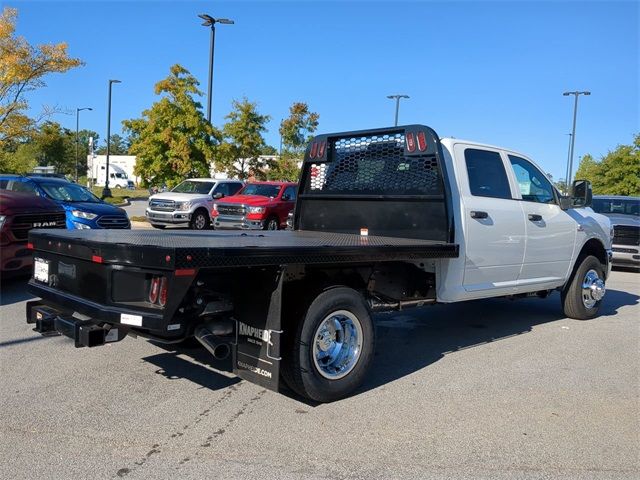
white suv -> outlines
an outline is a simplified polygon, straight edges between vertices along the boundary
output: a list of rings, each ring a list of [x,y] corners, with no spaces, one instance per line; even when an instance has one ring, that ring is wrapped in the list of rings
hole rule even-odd
[[[163,228],[168,225],[188,225],[191,229],[202,230],[210,228],[212,223],[210,214],[212,210],[213,200],[234,194],[244,186],[243,182],[238,180],[219,180],[208,178],[187,179],[169,192],[160,193],[153,195],[149,198],[149,204],[145,215],[154,228]]]

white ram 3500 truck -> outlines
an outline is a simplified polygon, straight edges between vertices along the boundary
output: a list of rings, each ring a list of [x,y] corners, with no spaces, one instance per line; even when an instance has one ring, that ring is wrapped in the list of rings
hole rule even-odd
[[[29,240],[34,249],[35,267],[29,290],[43,299],[27,303],[27,321],[44,335],[56,331],[74,338],[76,346],[94,346],[136,335],[172,344],[194,336],[218,359],[231,353],[234,374],[276,391],[287,388],[315,401],[325,402],[343,398],[360,385],[372,363],[375,344],[373,312],[493,297],[541,296],[559,289],[563,310],[570,318],[589,319],[598,314],[611,264],[611,231],[609,219],[590,210],[591,194],[589,182],[575,181],[572,196],[563,198],[532,159],[513,150],[450,138],[441,138],[427,125],[408,126],[320,135],[307,146],[291,231],[156,232],[152,231],[31,231]]]

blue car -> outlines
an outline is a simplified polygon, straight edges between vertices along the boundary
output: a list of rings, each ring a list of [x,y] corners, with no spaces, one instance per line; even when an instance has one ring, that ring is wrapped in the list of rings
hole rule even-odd
[[[84,187],[66,180],[52,177],[39,177],[33,176],[27,177],[16,175],[0,175],[0,190],[8,190],[32,193],[51,200],[64,208],[66,216],[66,225],[68,229],[99,229],[103,228],[116,229],[130,229],[130,222],[124,210],[104,202]]]

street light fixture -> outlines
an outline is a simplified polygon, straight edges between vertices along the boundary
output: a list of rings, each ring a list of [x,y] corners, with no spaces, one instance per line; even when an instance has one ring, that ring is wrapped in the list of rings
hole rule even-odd
[[[398,126],[398,121],[399,107],[400,99],[407,99],[411,98],[407,95],[401,94],[397,94],[395,95],[388,95],[387,98],[390,99],[395,99],[396,103],[395,114],[395,121],[394,126]]]
[[[106,143],[107,141],[106,161],[105,184],[102,194],[102,198],[112,197],[111,191],[109,188],[109,170],[110,148],[110,132],[111,110],[111,99],[112,83],[121,83],[120,80],[109,79],[108,98],[108,108],[107,131],[107,136]]]
[[[592,93],[588,91],[568,91],[563,93],[563,96],[575,95],[573,121],[573,126],[571,136],[571,142],[568,165],[568,173],[566,181],[569,186],[571,183],[573,172],[572,173],[573,163],[574,149],[575,137],[576,123],[577,113],[578,99],[579,95],[583,95],[588,96]]]
[[[199,14],[198,17],[205,21],[201,24],[211,28],[210,41],[209,77],[208,78],[208,96],[207,119],[211,124],[212,106],[212,92],[213,70],[214,49],[215,37],[215,25],[216,23],[229,25],[234,24],[234,21],[226,18],[214,18],[206,14]]]
[[[82,108],[76,108],[76,156],[75,177],[75,181],[77,184],[78,180],[78,167],[79,145],[79,112],[85,110],[93,111],[91,107],[84,107]]]

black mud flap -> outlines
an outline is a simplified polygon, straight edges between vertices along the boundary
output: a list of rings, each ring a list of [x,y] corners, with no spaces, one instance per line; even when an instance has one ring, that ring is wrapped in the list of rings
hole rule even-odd
[[[279,391],[279,384],[281,353],[281,306],[283,275],[285,267],[264,269],[247,278],[243,285],[242,292],[235,302],[236,340],[232,347],[233,370],[236,375],[243,379],[257,384],[274,391]]]

